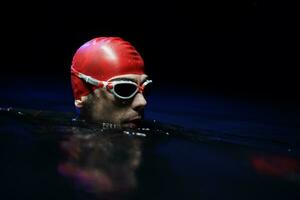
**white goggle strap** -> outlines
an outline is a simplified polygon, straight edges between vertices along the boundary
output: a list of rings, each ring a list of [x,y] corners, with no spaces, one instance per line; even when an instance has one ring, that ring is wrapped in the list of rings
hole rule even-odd
[[[88,83],[93,85],[96,86],[102,85],[99,83],[103,83],[103,87],[106,87],[108,83],[104,81],[100,81],[96,79],[79,72],[72,67],[71,69],[74,73],[74,74]]]
[[[90,76],[85,75],[79,72],[78,75],[78,77],[86,81],[86,82],[95,86],[98,86],[100,82],[101,81],[97,81],[99,80],[93,78]]]
[[[152,80],[147,80],[141,85],[144,87],[150,83],[152,83]]]

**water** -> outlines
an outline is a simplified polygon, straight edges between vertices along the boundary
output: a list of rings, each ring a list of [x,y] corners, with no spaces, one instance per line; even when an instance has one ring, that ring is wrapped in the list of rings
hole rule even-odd
[[[150,100],[148,111],[146,112],[147,120],[139,130],[125,130],[105,124],[88,124],[72,120],[74,113],[70,112],[66,103],[55,107],[57,101],[66,97],[56,98],[54,103],[49,100],[43,102],[52,112],[37,104],[28,106],[29,99],[18,106],[34,109],[1,109],[0,122],[1,165],[0,169],[1,183],[1,199],[164,199],[300,199],[300,166],[298,114],[297,107],[283,104],[274,105],[251,103],[239,100],[231,100],[206,96],[197,97],[185,96],[170,97],[153,95]],[[8,104],[13,101],[2,100],[2,105]],[[178,107],[184,101],[186,106]]]

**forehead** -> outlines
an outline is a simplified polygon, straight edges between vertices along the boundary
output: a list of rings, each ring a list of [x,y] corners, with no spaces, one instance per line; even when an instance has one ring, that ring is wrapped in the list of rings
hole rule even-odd
[[[134,74],[127,74],[123,75],[115,76],[108,80],[108,81],[121,80],[129,80],[139,83],[139,82],[143,82],[144,80],[148,78],[148,75],[144,74],[140,75]]]

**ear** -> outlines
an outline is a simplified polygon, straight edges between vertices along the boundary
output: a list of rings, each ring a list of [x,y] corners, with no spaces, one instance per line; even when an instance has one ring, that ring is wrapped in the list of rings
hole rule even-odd
[[[76,99],[74,103],[76,104],[74,105],[78,108],[82,108],[87,100],[88,98],[88,96],[82,96],[81,99]]]

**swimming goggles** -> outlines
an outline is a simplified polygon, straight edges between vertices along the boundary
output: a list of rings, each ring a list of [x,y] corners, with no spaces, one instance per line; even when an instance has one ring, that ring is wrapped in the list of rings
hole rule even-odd
[[[152,83],[152,80],[147,80],[140,85],[133,81],[127,80],[122,80],[102,81],[98,80],[79,72],[72,68],[72,73],[73,73],[80,78],[84,80],[88,83],[92,85],[96,86],[100,88],[104,88],[106,89],[114,95],[119,98],[125,100],[133,98],[138,92],[143,93],[144,93],[145,87],[146,86],[150,83]]]

